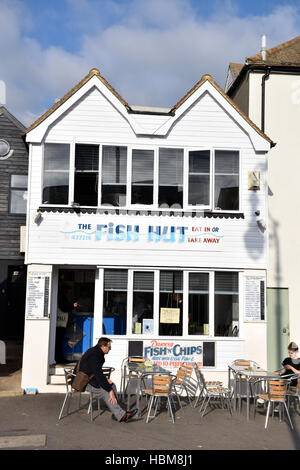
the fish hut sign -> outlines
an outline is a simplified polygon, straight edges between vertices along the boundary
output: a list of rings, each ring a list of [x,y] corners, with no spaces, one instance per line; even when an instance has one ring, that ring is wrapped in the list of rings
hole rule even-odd
[[[180,367],[184,363],[196,363],[200,368],[203,364],[203,342],[191,342],[167,341],[151,340],[149,341],[144,341],[144,357],[149,360],[163,367],[174,368]]]

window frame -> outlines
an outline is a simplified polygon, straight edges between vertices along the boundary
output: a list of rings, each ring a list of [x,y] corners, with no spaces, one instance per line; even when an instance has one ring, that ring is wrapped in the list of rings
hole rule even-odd
[[[98,192],[97,206],[79,206],[85,208],[110,210],[151,211],[156,211],[169,213],[173,212],[208,211],[220,213],[240,213],[243,209],[243,202],[241,196],[242,170],[241,166],[242,158],[242,152],[241,148],[228,147],[224,146],[190,146],[166,144],[165,145],[129,144],[117,142],[105,142],[97,143],[89,141],[75,139],[71,141],[62,141],[52,140],[43,143],[42,148],[43,162],[42,166],[41,199],[42,199],[44,167],[44,148],[45,144],[68,144],[70,148],[69,173],[69,192],[67,204],[49,204],[41,203],[42,207],[52,206],[53,207],[71,207],[74,200],[75,178],[75,148],[76,144],[89,145],[95,145],[99,146]],[[127,150],[127,159],[126,198],[126,202],[125,206],[113,206],[101,204],[102,194],[102,184],[103,146],[120,147],[125,147]],[[158,206],[159,186],[159,151],[161,148],[168,149],[178,149],[183,150],[183,208],[161,208]],[[216,150],[239,152],[239,207],[237,210],[229,209],[215,209],[215,154]],[[132,156],[133,150],[140,150],[152,150],[154,154],[153,177],[153,204],[131,204],[132,186]],[[189,153],[194,151],[210,151],[209,198],[209,204],[197,205],[188,205],[189,191]]]
[[[213,212],[222,213],[240,213],[242,210],[241,187],[242,180],[241,175],[241,163],[242,159],[241,158],[242,151],[239,147],[238,149],[230,147],[221,147],[217,146],[219,147],[214,147],[212,148],[213,156],[213,171],[212,169],[213,174],[212,191],[211,209]],[[215,170],[215,157],[216,151],[227,151],[238,152],[239,154],[239,173],[238,182],[239,186],[238,190],[239,198],[239,208],[234,210],[235,209],[216,209],[215,206],[215,175],[216,177]]]
[[[100,290],[99,298],[102,298],[104,294],[104,271],[107,269],[121,269],[127,270],[128,274],[127,291],[127,315],[126,319],[127,323],[126,331],[126,335],[111,335],[116,339],[124,339],[137,340],[157,339],[185,341],[185,340],[204,341],[206,340],[221,341],[243,340],[243,305],[244,271],[239,269],[230,270],[228,269],[181,269],[160,267],[150,268],[122,266],[123,267],[114,268],[110,266],[97,266],[100,271],[99,277],[102,281],[99,286]],[[182,323],[183,321],[182,335],[178,336],[169,336],[159,335],[159,322],[160,314],[159,310],[160,286],[160,271],[178,271],[183,273],[183,300]],[[238,277],[238,311],[239,331],[238,336],[215,336],[214,332],[215,306],[215,272],[222,272],[237,273]],[[154,272],[153,312],[154,327],[153,334],[137,334],[132,332],[133,310],[133,280],[135,272]],[[192,273],[204,273],[209,275],[208,298],[209,331],[208,335],[192,334],[188,333],[189,286],[189,275]],[[101,318],[103,318],[103,302],[100,304]]]
[[[8,210],[8,214],[13,215],[19,215],[26,216],[27,211],[28,191],[28,174],[13,173],[8,176],[10,176],[9,185],[9,193]],[[11,210],[12,200],[12,193],[13,191],[17,191],[25,193],[26,192],[27,194],[25,212],[14,212]],[[20,187],[12,186],[12,177],[14,176],[26,176],[27,178],[27,186],[25,187]]]
[[[187,147],[186,150],[187,153],[186,158],[186,183],[184,189],[185,194],[186,192],[186,197],[185,202],[186,206],[185,207],[189,210],[195,211],[196,210],[213,210],[212,207],[212,192],[214,183],[213,166],[213,158],[212,156],[213,152],[212,147],[206,146],[204,147]],[[192,205],[189,204],[189,174],[190,176],[189,169],[189,153],[192,152],[197,152],[197,151],[201,152],[202,151],[208,151],[210,154],[210,161],[209,184],[209,205],[204,204]]]

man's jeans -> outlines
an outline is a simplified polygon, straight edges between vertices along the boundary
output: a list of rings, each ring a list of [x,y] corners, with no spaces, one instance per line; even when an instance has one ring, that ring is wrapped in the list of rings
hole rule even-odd
[[[110,401],[110,396],[109,392],[105,391],[102,387],[98,388],[93,387],[92,385],[88,384],[86,388],[86,391],[92,392],[94,397],[103,399],[106,405],[109,409],[114,415],[119,422],[125,413],[124,409],[122,409],[118,403],[114,404],[113,405]],[[112,385],[115,396],[117,397],[117,390],[115,384]]]

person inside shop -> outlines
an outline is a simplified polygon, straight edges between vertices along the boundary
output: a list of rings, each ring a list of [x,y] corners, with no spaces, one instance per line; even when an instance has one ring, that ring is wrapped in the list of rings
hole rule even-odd
[[[87,288],[83,287],[82,287],[78,298],[76,302],[77,304],[77,309],[75,309],[79,312],[92,312],[92,308],[93,308],[92,304],[92,300],[88,292]]]
[[[57,311],[56,332],[55,355],[55,363],[64,363],[65,359],[63,353],[63,343],[66,332],[67,325],[70,319],[71,314],[73,309],[78,307],[78,302],[70,302],[69,297],[70,287],[63,285],[58,297]]]
[[[284,371],[279,373],[278,371],[278,374],[282,376],[290,376],[296,374],[298,374],[300,379],[300,359],[298,356],[298,347],[296,343],[294,342],[290,342],[288,346],[288,352],[289,356],[284,359],[282,363],[282,365],[284,369]],[[291,386],[296,387],[297,385],[297,379],[295,379],[291,381]]]
[[[117,398],[117,390],[115,385],[111,380],[106,378],[103,372],[102,368],[105,361],[105,355],[109,353],[111,349],[111,345],[112,341],[108,338],[102,337],[95,346],[87,350],[82,357],[80,361],[80,371],[82,371],[89,375],[95,375],[89,382],[86,388],[87,391],[91,391],[95,397],[103,399],[106,405],[112,413],[112,418],[119,422],[129,422],[137,412],[137,409],[126,411],[119,405]]]

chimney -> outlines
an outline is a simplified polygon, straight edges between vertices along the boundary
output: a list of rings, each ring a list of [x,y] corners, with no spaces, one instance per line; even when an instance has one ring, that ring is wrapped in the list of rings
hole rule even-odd
[[[261,52],[262,60],[265,61],[267,60],[266,42],[266,36],[264,33],[261,37]]]

